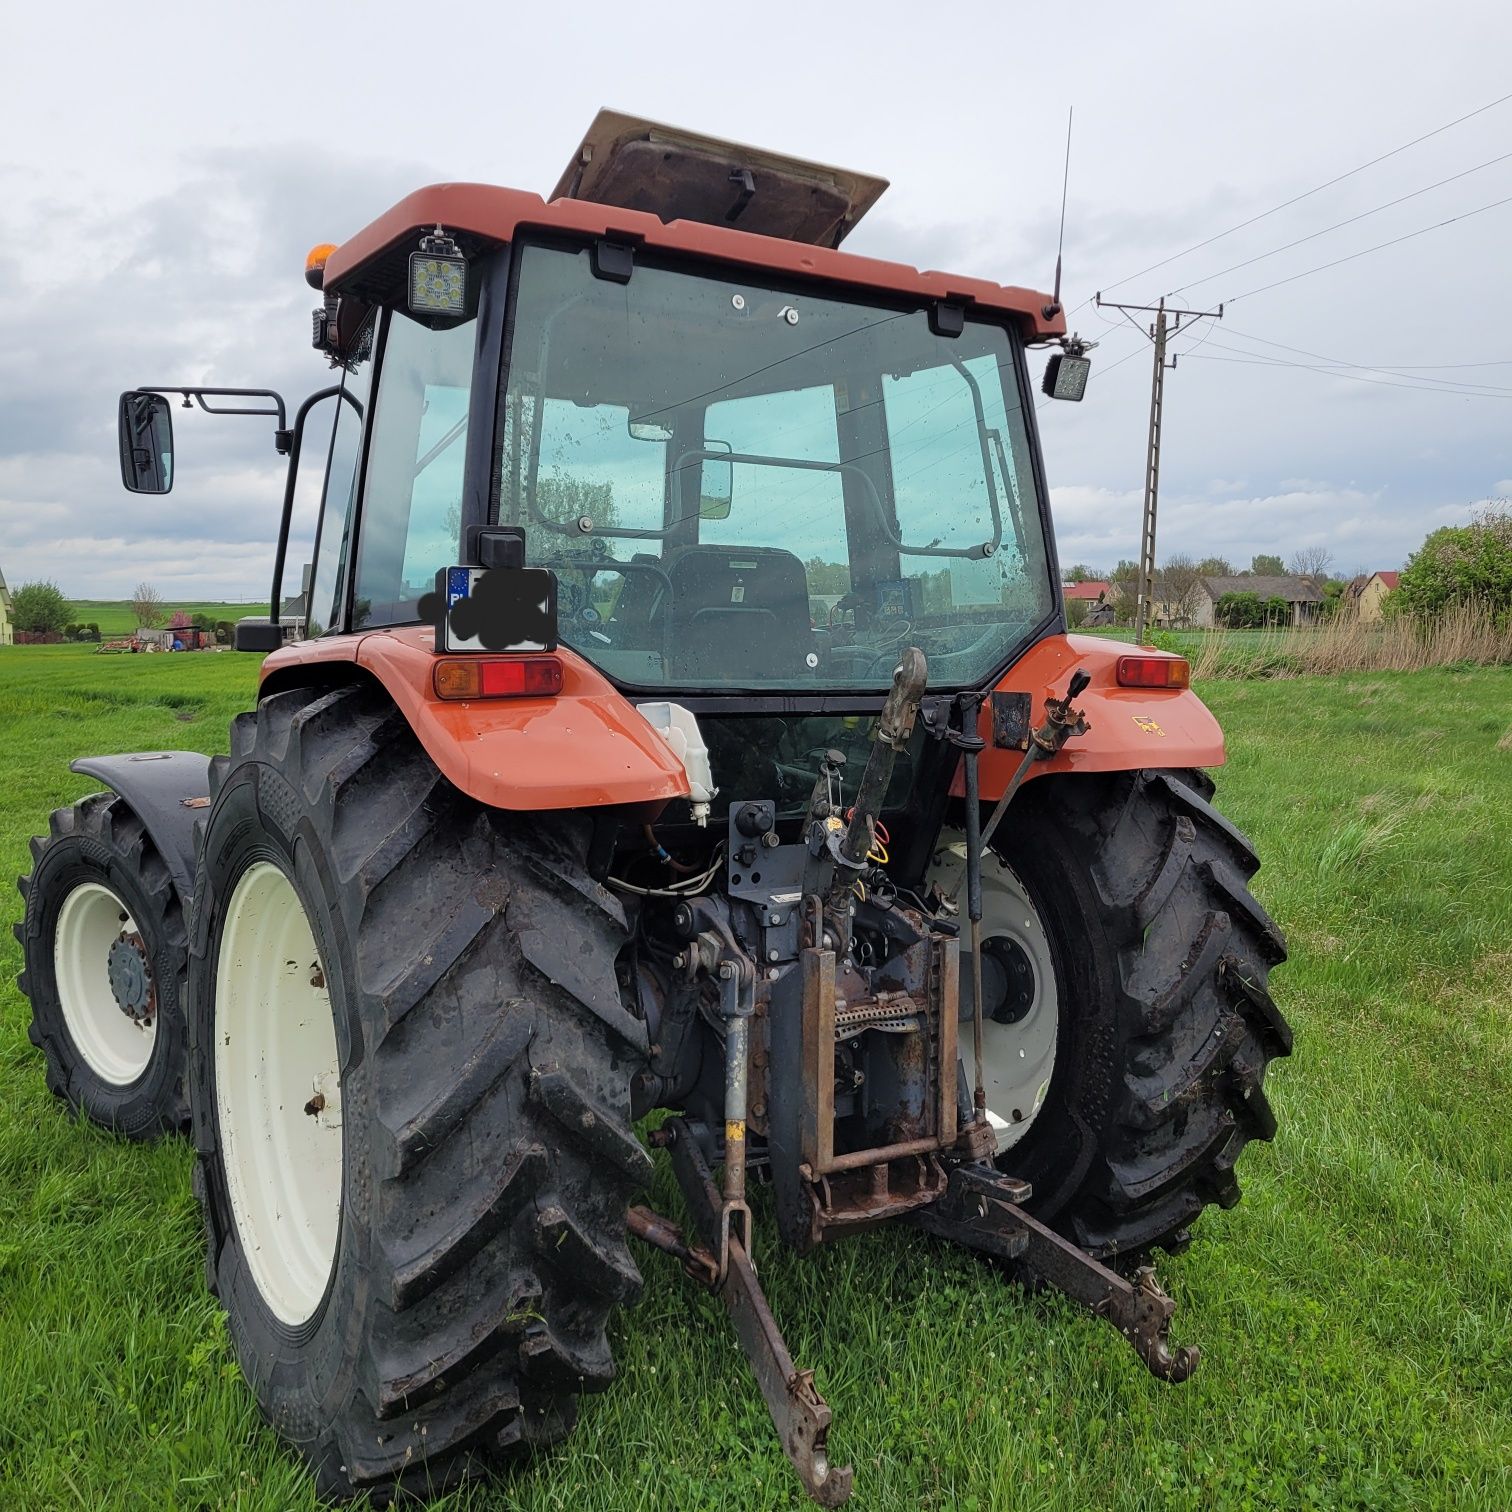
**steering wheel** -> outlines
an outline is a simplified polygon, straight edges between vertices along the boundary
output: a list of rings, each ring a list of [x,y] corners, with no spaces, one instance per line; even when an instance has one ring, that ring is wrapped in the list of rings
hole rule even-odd
[[[888,635],[885,644],[871,643],[854,643],[844,646],[832,647],[829,654],[831,662],[842,659],[848,664],[845,670],[865,678],[886,674],[890,675],[900,653],[894,637]]]

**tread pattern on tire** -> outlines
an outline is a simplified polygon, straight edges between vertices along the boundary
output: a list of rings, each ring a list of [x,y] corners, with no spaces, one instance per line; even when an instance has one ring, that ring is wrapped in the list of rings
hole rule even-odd
[[[347,1221],[359,1210],[370,1234],[370,1287],[348,1399],[299,1443],[328,1495],[370,1491],[380,1500],[410,1488],[434,1494],[489,1457],[556,1441],[573,1425],[577,1393],[605,1388],[614,1374],[605,1328],[612,1307],[636,1298],[642,1281],[626,1242],[625,1209],[652,1169],[630,1126],[629,1079],[644,1050],[644,1027],[621,1008],[613,967],[627,930],[620,901],[589,878],[582,863],[586,829],[570,816],[492,816],[449,786],[380,692],[360,687],[275,693],[233,726],[232,754],[211,764],[212,800],[250,762],[264,813],[289,834],[313,835],[331,864],[332,910],[350,931],[365,1039],[362,1054],[374,1112],[368,1190],[359,1205],[348,1194]],[[296,813],[267,798],[278,775],[296,799]],[[212,1264],[225,1220],[207,1208]]]
[[[187,930],[182,905],[166,863],[127,801],[109,791],[90,795],[49,815],[49,835],[29,839],[32,873],[16,880],[25,905],[22,919],[13,925],[13,934],[29,964],[38,950],[52,950],[51,936],[43,940],[39,917],[43,900],[34,887],[38,867],[60,842],[73,842],[110,884],[107,867],[129,875],[144,896],[151,916],[137,921],[158,939],[156,967],[173,962],[173,993],[162,1013],[181,1019],[188,952]],[[148,1139],[189,1128],[189,1110],[183,1054],[182,1022],[161,1025],[163,1049],[157,1053],[170,1056],[176,1063],[151,1079],[155,1091],[126,1099],[112,1116],[90,1096],[95,1079],[71,1043],[59,1009],[43,1010],[34,1002],[27,1038],[44,1054],[46,1084],[53,1094],[95,1122],[133,1139]],[[35,973],[30,964],[17,977],[18,990],[32,1002]]]
[[[1277,1124],[1262,1085],[1267,1062],[1291,1051],[1291,1032],[1268,991],[1267,972],[1286,957],[1283,936],[1246,886],[1260,864],[1247,839],[1209,803],[1214,785],[1202,773],[1147,771],[1048,784],[1035,801],[1072,853],[1068,865],[1087,865],[1096,909],[1118,954],[1112,988],[1116,1000],[1108,1042],[1089,1050],[1119,1067],[1105,1123],[1094,1133],[1096,1148],[1072,1190],[1061,1193],[1049,1220],[1093,1253],[1122,1265],[1141,1263],[1155,1246],[1179,1251],[1189,1240],[1189,1224],[1210,1202],[1229,1208],[1241,1197],[1234,1166],[1248,1140],[1272,1138]]]

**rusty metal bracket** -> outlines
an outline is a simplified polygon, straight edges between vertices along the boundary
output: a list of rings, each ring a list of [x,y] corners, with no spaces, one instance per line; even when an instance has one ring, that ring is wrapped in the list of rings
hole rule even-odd
[[[719,1263],[716,1256],[701,1246],[689,1243],[678,1225],[647,1207],[633,1204],[627,1211],[627,1228],[632,1235],[678,1260],[687,1275],[693,1280],[711,1290],[719,1283]]]
[[[964,1165],[952,1170],[947,1191],[938,1203],[910,1215],[912,1221],[930,1233],[1016,1263],[1028,1279],[1042,1282],[1077,1300],[1118,1329],[1153,1375],[1171,1383],[1183,1382],[1194,1372],[1201,1354],[1194,1345],[1171,1349],[1168,1332],[1176,1304],[1161,1288],[1151,1267],[1140,1268],[1131,1282],[1025,1212],[1020,1205],[1032,1195],[1029,1186],[988,1166]]]
[[[796,1368],[768,1304],[742,1240],[732,1233],[729,1238],[727,1271],[718,1293],[729,1311],[735,1332],[754,1374],[785,1451],[808,1495],[825,1508],[840,1506],[851,1494],[853,1472],[850,1467],[832,1467],[827,1456],[827,1435],[833,1414],[814,1385],[812,1372]],[[705,1242],[712,1245],[720,1239],[722,1199],[698,1143],[682,1120],[673,1118],[662,1128],[671,1134],[672,1164],[693,1219]]]

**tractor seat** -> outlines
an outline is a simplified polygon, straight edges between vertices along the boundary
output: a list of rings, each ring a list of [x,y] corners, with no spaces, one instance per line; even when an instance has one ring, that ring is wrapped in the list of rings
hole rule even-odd
[[[807,580],[801,561],[793,553],[778,548],[699,545],[683,550],[666,565],[673,588],[671,649],[673,677],[679,681],[716,684],[806,677],[812,638]]]

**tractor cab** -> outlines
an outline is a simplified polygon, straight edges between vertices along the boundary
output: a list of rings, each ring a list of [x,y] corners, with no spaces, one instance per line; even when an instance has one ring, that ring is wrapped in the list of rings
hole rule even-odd
[[[868,726],[908,645],[926,654],[934,693],[986,686],[1060,619],[1025,346],[1058,338],[1063,322],[1042,295],[880,263],[834,249],[886,187],[883,181],[601,113],[548,204],[518,192],[453,184],[419,192],[339,248],[317,249],[311,276],[324,292],[315,338],[337,368],[343,389],[302,631],[310,639],[387,629],[423,620],[441,570],[482,563],[480,539],[504,529],[524,543],[515,564],[550,570],[555,579],[557,638],[635,702],[674,700],[698,713],[721,790],[742,791],[755,749],[784,806],[800,805],[812,780],[814,752],[837,746],[864,763]]]

